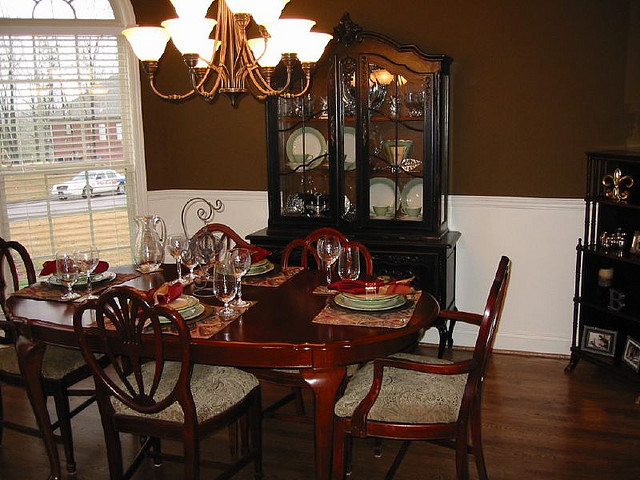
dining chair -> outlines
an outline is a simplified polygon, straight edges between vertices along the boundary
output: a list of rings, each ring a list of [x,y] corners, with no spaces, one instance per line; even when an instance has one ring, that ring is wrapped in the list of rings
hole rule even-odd
[[[95,401],[95,391],[91,388],[80,388],[75,385],[81,381],[90,377],[91,373],[79,351],[49,345],[45,352],[42,367],[42,381],[45,394],[49,397],[53,396],[57,419],[51,426],[54,431],[60,433],[55,435],[56,440],[62,443],[65,455],[67,471],[72,474],[76,471],[71,420],[77,414]],[[15,345],[17,337],[17,326],[7,306],[7,301],[11,293],[36,282],[36,275],[32,260],[26,248],[17,241],[6,241],[0,237],[0,302],[4,319],[0,318],[0,329],[5,333],[0,346],[0,383],[26,388],[20,371]],[[0,445],[2,443],[4,428],[10,429],[41,438],[40,430],[5,419],[2,404],[2,391],[0,387]],[[71,410],[69,397],[88,397],[82,402]]]
[[[491,354],[504,303],[512,264],[508,257],[502,256],[482,315],[456,311],[440,311],[441,316],[480,327],[471,359],[453,362],[438,358],[403,353],[373,360],[357,371],[350,380],[343,395],[334,406],[333,479],[344,479],[346,468],[350,469],[350,446],[352,437],[364,438],[368,437],[403,440],[403,444],[385,479],[390,480],[394,476],[412,440],[429,440],[455,449],[457,478],[463,480],[469,479],[468,453],[474,454],[479,479],[488,480],[482,445],[481,426],[481,397],[487,364]]]
[[[74,327],[81,351],[94,376],[98,406],[104,431],[111,480],[129,479],[149,453],[157,466],[163,460],[182,461],[184,465],[183,479],[199,479],[200,464],[224,469],[217,478],[229,478],[242,468],[253,463],[255,479],[262,478],[261,419],[261,392],[258,380],[251,374],[232,367],[193,364],[191,356],[191,337],[189,329],[179,312],[167,305],[155,304],[147,293],[128,286],[115,286],[106,290],[96,299],[82,304],[74,314]],[[200,445],[203,438],[239,421],[249,428],[249,437],[242,436],[242,453],[227,461],[200,460]],[[120,432],[138,435],[145,439],[130,466],[124,471],[120,439]],[[183,442],[183,455],[171,455],[162,452],[161,439]],[[96,359],[100,352],[110,359],[112,366],[105,370]],[[169,348],[179,357],[175,360],[166,359]],[[168,329],[175,334],[168,343]]]
[[[330,227],[325,227],[314,230],[304,238],[294,239],[288,243],[283,251],[281,262],[283,268],[290,266],[295,262],[304,268],[318,267],[321,266],[321,261],[317,251],[316,245],[319,238],[328,235],[332,235],[338,238],[343,246],[355,246],[359,248],[362,258],[365,263],[365,269],[364,273],[368,276],[373,275],[373,263],[371,255],[367,247],[360,242],[350,240],[341,232]],[[311,265],[309,256],[314,260]]]
[[[302,377],[299,369],[271,369],[253,372],[261,379],[280,386],[289,387],[291,392],[265,408],[263,412],[265,416],[282,420],[306,423],[313,423],[313,419],[306,413],[303,396],[303,392],[308,386]],[[367,247],[358,241],[350,241],[341,231],[328,227],[323,227],[309,233],[305,238],[295,239],[289,242],[282,253],[281,263],[283,268],[287,268],[295,263],[304,268],[321,268],[321,261],[317,253],[316,244],[319,238],[325,235],[335,235],[340,241],[341,245],[345,246],[349,245],[358,247],[365,266],[364,272],[365,276],[373,276],[373,264],[371,255]],[[295,405],[295,415],[283,413],[278,410],[293,401]]]
[[[202,226],[194,235],[195,238],[203,235],[206,233],[210,233],[216,235],[223,243],[227,251],[235,247],[252,249],[252,245],[230,227],[224,224],[218,223],[212,223]]]

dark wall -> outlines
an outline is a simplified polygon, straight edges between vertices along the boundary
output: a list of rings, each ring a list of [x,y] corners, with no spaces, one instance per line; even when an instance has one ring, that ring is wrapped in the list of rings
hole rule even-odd
[[[453,194],[546,197],[581,197],[584,193],[584,151],[594,148],[623,145],[632,130],[633,118],[625,102],[629,89],[640,89],[640,78],[628,80],[628,59],[635,58],[640,45],[628,45],[629,16],[638,0],[467,0],[325,1],[291,0],[282,16],[312,18],[317,21],[315,31],[331,32],[346,10],[364,29],[382,32],[402,43],[415,44],[428,53],[445,53],[453,57],[451,156]],[[193,189],[266,190],[264,105],[246,96],[235,110],[224,96],[209,104],[197,98],[183,104],[167,104],[153,95],[143,77],[143,114],[149,190]],[[188,89],[181,61],[170,44],[162,60],[157,84],[168,91]],[[139,25],[152,25],[175,15],[168,0],[132,0]]]

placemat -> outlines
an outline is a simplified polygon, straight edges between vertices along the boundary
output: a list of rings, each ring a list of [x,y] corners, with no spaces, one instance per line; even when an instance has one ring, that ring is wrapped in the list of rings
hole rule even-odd
[[[406,326],[413,314],[415,307],[421,295],[421,291],[406,297],[412,302],[408,307],[397,310],[377,312],[364,312],[348,310],[338,306],[328,299],[327,304],[319,314],[313,319],[313,323],[354,326],[396,328],[402,328]]]
[[[11,295],[39,300],[56,301],[69,301],[67,300],[60,300],[65,291],[63,287],[52,285],[45,280],[29,286],[12,293]],[[93,286],[92,293],[96,295],[108,287],[126,282],[141,275],[138,273],[124,274],[116,273],[116,277],[112,281]],[[82,296],[71,301],[82,302],[86,296],[86,290],[84,285],[81,289],[73,289]]]
[[[272,275],[266,275],[263,277],[250,278],[244,277],[242,281],[243,285],[270,287],[277,287],[281,285],[298,273],[304,269],[301,267],[289,267],[285,268],[282,268],[279,273]]]
[[[233,308],[237,312],[233,316],[224,319],[218,316],[218,312],[223,309],[223,306],[215,306],[204,304],[205,310],[202,314],[194,319],[187,321],[192,339],[204,339],[209,338],[217,333],[236,320],[246,311],[257,303],[256,301],[249,301],[249,305],[241,308]],[[164,334],[173,335],[178,335],[169,325],[161,330]],[[115,328],[106,319],[106,328],[112,330]],[[88,326],[96,326],[94,322]]]

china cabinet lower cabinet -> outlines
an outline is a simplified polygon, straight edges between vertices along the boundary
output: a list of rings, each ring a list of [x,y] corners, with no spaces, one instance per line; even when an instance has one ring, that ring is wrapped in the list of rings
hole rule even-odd
[[[402,45],[379,33],[364,30],[346,14],[334,31],[334,37],[314,70],[310,88],[300,97],[267,98],[266,103],[267,160],[269,212],[268,228],[247,236],[251,242],[272,250],[277,260],[288,242],[321,227],[330,226],[365,244],[373,255],[375,273],[399,278],[415,276],[417,286],[434,295],[443,308],[455,308],[456,244],[461,234],[449,230],[447,220],[449,176],[449,101],[451,58],[446,55],[425,53],[413,45]]]
[[[640,151],[596,151],[587,154],[587,179],[584,242],[578,241],[571,360],[566,370],[571,371],[582,358],[636,381],[640,380]]]

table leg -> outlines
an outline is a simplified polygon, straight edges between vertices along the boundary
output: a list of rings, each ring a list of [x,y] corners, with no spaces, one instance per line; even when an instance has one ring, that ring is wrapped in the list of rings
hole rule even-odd
[[[41,374],[42,361],[46,347],[44,344],[39,344],[34,342],[23,335],[19,335],[17,341],[16,346],[21,373],[25,382],[25,387],[40,430],[42,434],[45,448],[49,459],[50,469],[49,480],[58,480],[62,478],[61,473],[61,468],[57,448],[54,441],[53,432],[51,428],[51,422],[46,403],[46,397],[42,383]]]
[[[340,386],[346,375],[346,367],[340,367],[328,370],[301,369],[302,376],[313,392],[315,401],[314,435],[315,445],[315,480],[330,480],[331,474],[334,405]]]

